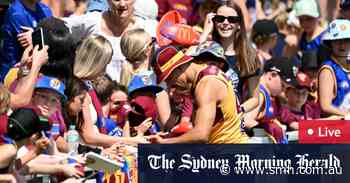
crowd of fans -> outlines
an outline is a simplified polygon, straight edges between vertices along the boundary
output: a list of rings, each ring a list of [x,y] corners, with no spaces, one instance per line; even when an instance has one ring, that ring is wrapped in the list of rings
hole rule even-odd
[[[26,175],[39,174],[53,175],[55,181],[79,182],[85,174],[78,167],[85,165],[89,162],[80,155],[74,157],[76,164],[61,163],[71,156],[67,140],[67,133],[70,126],[75,126],[80,136],[79,154],[93,151],[115,160],[131,154],[129,147],[145,143],[209,143],[218,144],[253,143],[252,138],[256,129],[263,129],[271,143],[287,144],[286,131],[298,131],[300,120],[350,119],[350,0],[141,0],[67,0],[63,1],[47,0],[13,0],[0,5],[1,27],[0,56],[0,155],[0,182],[28,182]],[[103,174],[96,174],[96,181],[101,183]],[[127,169],[123,178],[132,181]]]

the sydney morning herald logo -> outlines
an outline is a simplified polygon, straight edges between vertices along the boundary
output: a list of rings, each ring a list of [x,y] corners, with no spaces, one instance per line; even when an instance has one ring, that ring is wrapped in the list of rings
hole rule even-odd
[[[171,158],[164,154],[157,155],[153,154],[147,156],[147,163],[152,170],[157,171],[177,171],[194,174],[197,174],[203,171],[208,171],[220,173],[222,175],[343,175],[343,170],[340,159],[333,154],[327,154],[320,158],[312,158],[312,156],[308,154],[296,154],[290,158],[279,158],[274,156],[263,158],[255,158],[248,154],[233,154],[231,159],[229,158],[208,158],[203,155],[197,156],[193,156],[188,153],[184,153],[177,159]]]

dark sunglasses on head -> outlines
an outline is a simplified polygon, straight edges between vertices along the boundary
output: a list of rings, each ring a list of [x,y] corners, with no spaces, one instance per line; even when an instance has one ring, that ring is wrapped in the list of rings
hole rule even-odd
[[[228,17],[220,15],[216,15],[213,17],[213,21],[218,23],[222,23],[227,19],[229,23],[238,23],[242,20],[241,19],[239,16],[228,16]]]

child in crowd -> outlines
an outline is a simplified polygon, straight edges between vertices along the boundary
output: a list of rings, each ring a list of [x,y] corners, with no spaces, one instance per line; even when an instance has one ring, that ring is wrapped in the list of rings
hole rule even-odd
[[[319,105],[312,101],[308,101],[308,97],[310,93],[312,86],[312,81],[310,77],[304,73],[300,72],[297,75],[297,83],[291,83],[290,87],[287,87],[285,92],[287,100],[287,105],[281,108],[280,114],[281,116],[281,122],[288,125],[288,129],[293,130],[298,130],[299,128],[298,122],[301,120],[317,119],[320,118],[321,110]]]
[[[298,43],[301,33],[300,23],[298,18],[295,15],[295,11],[290,11],[292,12],[284,12],[278,15],[274,21],[275,21],[279,31],[277,44],[273,51],[273,56],[284,56],[289,58],[293,58],[297,55],[294,55],[296,52],[298,48]]]
[[[258,92],[259,103],[257,107],[253,110],[247,113],[245,117],[245,122],[244,126],[248,128],[252,128],[256,126],[262,127],[269,135],[274,143],[288,143],[287,139],[285,138],[285,134],[278,119],[279,117],[280,104],[276,97],[280,95],[284,90],[286,86],[297,82],[296,76],[298,69],[292,62],[288,60],[284,57],[275,57],[265,62],[263,75],[261,77]]]
[[[263,67],[265,61],[271,59],[272,55],[272,51],[275,47],[277,43],[278,34],[278,30],[277,26],[275,22],[271,20],[258,20],[253,26],[251,36],[251,41],[255,43],[257,51],[257,57]]]
[[[124,108],[126,112],[128,110],[128,106],[125,106],[123,105],[128,103],[127,87],[126,89],[126,87],[115,82],[113,82],[112,93],[110,97],[109,96],[110,105],[110,109],[109,118],[117,122],[119,127],[123,128],[126,121],[126,115],[123,111]]]
[[[343,19],[336,19],[330,23],[329,27],[323,38],[324,43],[329,46],[331,56],[324,61],[319,72],[318,78],[319,90],[318,88],[319,99],[322,111],[330,115],[337,115],[342,116],[348,118],[350,114],[350,99],[349,95],[350,91],[350,80],[348,74],[350,69],[349,64],[350,40],[350,21]]]
[[[49,139],[43,136],[41,132],[46,131],[50,129],[50,124],[46,122],[39,119],[40,118],[35,110],[30,108],[19,108],[12,113],[9,117],[7,121],[2,121],[1,130],[1,136],[5,136],[11,140],[11,144],[7,145],[12,145],[14,149],[19,148],[23,146],[29,147],[27,152],[21,155],[17,154],[20,158],[16,159],[15,158],[16,153],[11,156],[3,156],[1,159],[1,163],[8,162],[3,168],[7,167],[5,172],[11,172],[15,171],[20,175],[24,175],[36,173],[45,174],[54,174],[63,173],[64,177],[78,177],[83,174],[73,167],[68,165],[61,164],[39,163],[34,160],[39,157],[42,152],[48,148],[49,144]],[[7,153],[9,151],[4,151],[4,145],[0,145],[1,154]],[[24,178],[22,177],[15,177],[18,178]],[[2,169],[3,171],[6,169]]]
[[[93,83],[97,96],[101,102],[104,115],[103,119],[106,127],[107,133],[108,135],[113,136],[117,136],[121,137],[123,136],[128,137],[131,135],[128,135],[129,129],[129,125],[124,125],[123,122],[119,121],[114,121],[113,119],[109,118],[109,114],[111,113],[111,109],[112,105],[111,104],[110,99],[113,94],[113,89],[115,81],[114,83],[111,79],[111,78],[106,75],[98,77],[95,81],[94,79]],[[134,119],[128,119],[127,117],[129,113],[133,111],[130,105],[129,107],[126,99],[125,102],[121,107],[125,109],[118,109],[120,110],[118,115],[120,115],[119,119],[123,119],[124,117],[125,122],[129,123],[134,124]],[[139,128],[138,126],[143,124],[142,120],[140,124],[135,126],[135,128]],[[144,132],[139,132],[138,135],[143,135]],[[148,122],[152,122],[150,121],[148,120]],[[150,124],[152,123],[148,123],[146,124]],[[145,130],[146,131],[149,127]]]
[[[303,32],[300,40],[299,41],[299,49],[302,51],[308,51],[313,50],[317,52],[320,47],[322,38],[325,32],[323,27],[321,26],[319,9],[316,0],[300,0],[295,2],[294,8],[296,15],[298,18],[300,22],[301,28],[302,28],[304,32]]]
[[[315,102],[316,104],[318,101],[318,92],[317,94],[318,86],[317,82],[318,78],[318,73],[320,66],[317,53],[312,51],[307,51],[303,53],[301,60],[301,68],[300,66],[301,71],[305,73],[306,75],[310,77],[311,81],[311,88],[310,92],[309,99]]]
[[[133,109],[128,115],[131,128],[132,127],[139,126],[144,121],[148,119],[146,118],[151,118],[149,123],[145,124],[147,128],[153,127],[150,129],[150,133],[155,134],[159,129],[160,124],[157,124],[158,118],[158,112],[156,102],[156,94],[164,90],[156,84],[156,75],[152,72],[144,71],[135,75],[132,79],[128,88],[128,94],[130,98],[130,104]]]
[[[104,75],[99,77],[93,81],[93,85],[97,95],[98,99],[101,101],[103,116],[102,120],[105,125],[107,133],[110,136],[115,136],[122,137],[123,135],[123,131],[122,126],[118,126],[118,122],[110,118],[109,116],[111,112],[111,104],[110,99],[113,93],[113,87],[115,82],[111,80],[111,79],[108,75]]]
[[[62,114],[62,109],[61,105],[67,98],[64,93],[65,85],[59,80],[55,78],[46,76],[42,76],[38,78],[35,88],[31,104],[36,108],[38,108],[40,112],[40,116],[47,119],[52,125],[55,124],[59,127],[58,134],[54,138],[57,144],[57,148],[62,152],[68,152],[68,147],[66,142],[64,139],[64,134],[67,130]],[[47,134],[50,134],[50,131],[47,131]]]

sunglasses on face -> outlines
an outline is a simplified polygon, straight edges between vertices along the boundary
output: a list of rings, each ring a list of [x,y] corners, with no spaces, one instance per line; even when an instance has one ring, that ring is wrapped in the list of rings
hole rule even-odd
[[[220,23],[222,23],[227,19],[229,23],[239,23],[241,20],[242,19],[238,16],[226,16],[228,17],[220,15],[215,15],[212,20],[215,22]]]

